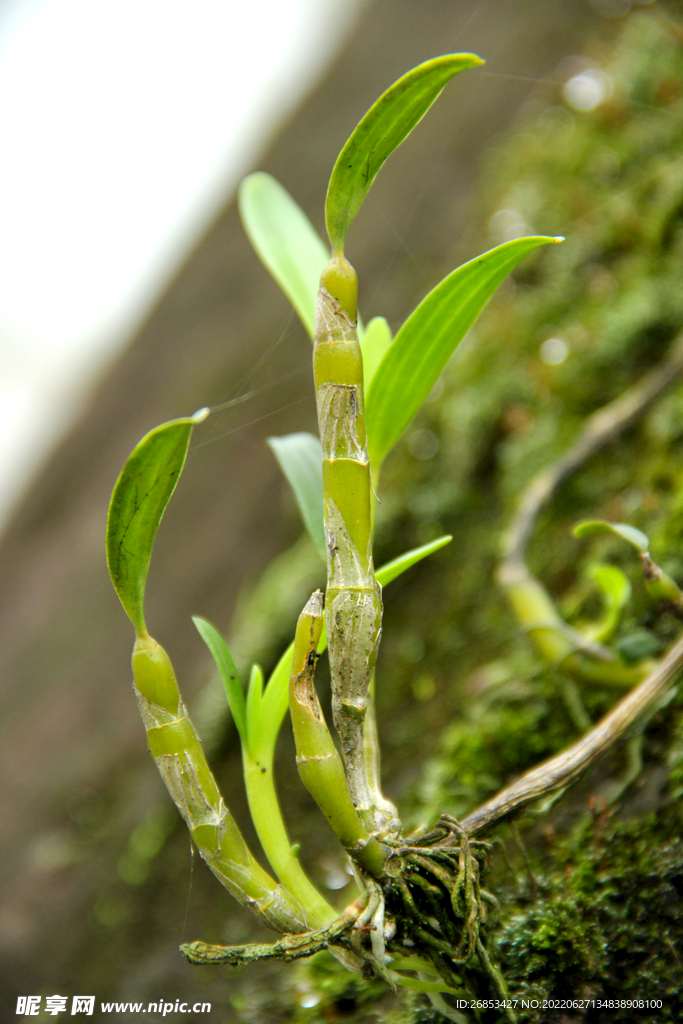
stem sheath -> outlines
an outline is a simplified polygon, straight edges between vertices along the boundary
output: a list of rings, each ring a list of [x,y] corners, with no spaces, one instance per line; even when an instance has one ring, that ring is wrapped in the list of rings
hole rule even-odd
[[[342,255],[336,254],[323,273],[316,308],[313,361],[319,426],[323,457],[324,516],[328,574],[325,605],[331,677],[333,720],[341,741],[344,766],[352,800],[368,828],[386,832],[388,822],[384,813],[376,806],[367,776],[364,754],[364,725],[370,683],[380,641],[382,612],[381,589],[375,578],[372,556],[371,485],[365,426],[362,357],[357,335],[356,274]]]
[[[347,852],[373,876],[380,876],[390,851],[371,835],[353,803],[348,787],[343,765],[328,728],[315,690],[314,677],[317,648],[323,625],[323,601],[321,592],[316,590],[298,618],[290,682],[290,710],[297,752],[297,767],[302,781],[326,817]]]
[[[167,788],[186,823],[202,857],[215,875],[234,897],[277,931],[300,933],[315,925],[304,910],[284,887],[278,884],[254,859],[223,799],[205,757],[202,747],[182,701],[170,660],[162,647],[145,632],[137,637],[133,653],[134,690],[147,735],[149,749]]]

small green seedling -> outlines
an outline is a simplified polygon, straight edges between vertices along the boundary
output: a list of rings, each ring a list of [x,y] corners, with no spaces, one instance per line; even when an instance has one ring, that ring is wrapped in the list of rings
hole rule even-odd
[[[638,529],[627,524],[613,523],[601,520],[586,520],[576,525],[573,530],[574,536],[579,537],[599,533],[611,533],[626,541],[641,554],[647,553],[649,549],[649,538]]]
[[[159,426],[140,441],[125,465],[112,495],[107,534],[108,563],[114,586],[136,631],[133,659],[134,690],[147,733],[149,749],[202,857],[231,895],[284,937],[270,946],[222,947],[195,941],[182,949],[194,963],[241,963],[265,957],[296,958],[327,948],[351,970],[372,970],[391,985],[466,996],[466,974],[473,971],[500,998],[506,989],[490,952],[491,910],[497,902],[480,885],[490,847],[445,814],[434,828],[406,837],[396,807],[382,794],[373,696],[375,664],[381,637],[382,587],[451,540],[448,535],[403,555],[376,571],[373,559],[374,496],[386,456],[410,424],[461,341],[499,284],[527,254],[561,239],[537,235],[507,242],[454,270],[426,296],[393,337],[386,320],[377,316],[364,327],[357,314],[357,275],[344,254],[346,236],[377,173],[455,75],[483,62],[472,54],[450,54],[425,62],[405,75],[385,92],[352,132],[333,169],[324,210],[331,251],[290,196],[271,176],[253,173],[242,184],[238,201],[245,228],[260,258],[291,301],[312,341],[319,438],[302,432],[268,441],[295,495],[304,524],[327,567],[326,593],[314,592],[301,613],[293,641],[266,682],[255,665],[245,692],[227,645],[217,629],[203,617],[193,621],[215,660],[242,746],[245,783],[251,816],[273,874],[264,870],[252,855],[216,784],[182,700],[168,656],[147,631],[144,613],[145,582],[156,531],[182,471],[192,432],[207,411]],[[362,892],[342,913],[331,906],[307,876],[280,812],[273,773],[274,744],[289,709],[296,745],[298,774],[350,858]],[[315,663],[327,648],[332,686],[332,717],[339,749],[326,722],[315,689]]]
[[[573,532],[575,536],[580,537],[597,533],[611,533],[626,541],[638,552],[642,564],[644,581],[647,592],[654,601],[664,604],[670,612],[680,618],[683,617],[683,594],[675,581],[654,562],[649,551],[649,538],[639,530],[627,524],[613,523],[601,520],[589,520],[578,523]]]

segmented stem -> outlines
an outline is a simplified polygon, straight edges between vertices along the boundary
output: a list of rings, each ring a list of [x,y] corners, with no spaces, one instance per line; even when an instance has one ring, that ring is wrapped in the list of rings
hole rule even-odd
[[[357,904],[350,904],[339,917],[326,928],[308,932],[304,935],[286,935],[278,942],[270,945],[260,944],[245,946],[221,946],[198,942],[182,945],[180,949],[190,962],[198,964],[219,964],[226,963],[235,966],[264,959],[280,959],[286,961],[309,957],[334,945],[349,929],[358,916],[360,910]]]
[[[161,646],[144,632],[137,638],[133,653],[134,690],[147,735],[149,749],[170,794],[184,819],[202,857],[214,874],[235,898],[277,931],[298,933],[310,929],[315,923],[284,887],[278,884],[254,859],[224,801],[209,767],[200,742],[183,704],[170,660]]]
[[[299,618],[296,631],[290,686],[290,710],[297,752],[297,767],[302,781],[326,817],[344,847],[354,859],[372,875],[380,875],[389,854],[389,850],[371,836],[354,805],[349,792],[342,762],[326,723],[315,689],[314,680],[317,647],[322,632],[323,618],[323,599],[320,591],[316,591],[308,601]]]
[[[375,677],[373,673],[368,694],[364,724],[363,745],[364,762],[370,797],[375,813],[375,820],[382,823],[382,830],[397,836],[401,830],[401,824],[396,806],[383,795],[381,787],[379,738],[377,728],[374,686]]]
[[[367,826],[381,831],[387,828],[386,816],[375,806],[364,759],[364,724],[370,683],[380,641],[382,609],[381,588],[375,579],[372,556],[371,483],[365,428],[362,357],[357,335],[356,274],[342,255],[336,255],[323,273],[316,307],[313,361],[319,426],[323,455],[324,514],[328,577],[325,604],[331,677],[333,720],[342,743],[342,754],[351,797]]]

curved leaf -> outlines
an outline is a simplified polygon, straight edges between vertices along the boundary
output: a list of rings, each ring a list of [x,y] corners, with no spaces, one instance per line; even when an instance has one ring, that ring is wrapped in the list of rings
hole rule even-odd
[[[593,563],[588,568],[588,574],[600,590],[604,605],[604,609],[599,619],[581,630],[592,642],[605,643],[612,635],[618,626],[622,610],[631,595],[631,585],[627,576],[616,566],[609,564]]]
[[[236,725],[242,743],[247,745],[246,705],[241,682],[230,651],[219,631],[205,618],[198,616],[193,616],[193,621],[200,635],[206,644],[214,660],[224,686],[229,707]]]
[[[392,342],[392,333],[389,325],[385,318],[377,316],[373,318],[367,325],[361,347],[362,351],[364,386],[366,392],[375,374],[377,369],[389,348]]]
[[[256,172],[245,178],[240,185],[238,196],[238,207],[245,230],[258,256],[294,307],[309,335],[313,337],[315,307],[320,277],[330,258],[329,250],[303,211],[279,182],[265,172]]]
[[[402,326],[379,366],[369,389],[366,401],[366,423],[370,460],[375,472],[428,396],[454,351],[498,286],[523,257],[538,247],[562,240],[545,236],[532,236],[507,242],[456,269],[429,293]]]
[[[347,230],[357,213],[376,175],[389,155],[399,146],[425,114],[451,78],[461,70],[484,63],[474,54],[447,54],[427,61],[409,71],[397,81],[379,98],[362,119],[345,144],[334,166],[328,188],[325,211],[328,234],[334,250],[342,251]]]
[[[324,531],[322,451],[319,439],[310,433],[302,432],[278,437],[269,437],[267,441],[294,493],[305,526],[323,560],[327,558]]]
[[[599,520],[587,520],[576,525],[573,530],[573,534],[577,537],[582,537],[591,534],[609,532],[625,540],[640,552],[647,553],[649,549],[649,540],[646,535],[636,528],[627,524],[615,523]]]
[[[375,576],[382,586],[385,586],[418,562],[446,545],[453,539],[451,535],[444,535],[430,542],[409,551],[387,563],[375,572]]]
[[[177,483],[184,464],[193,427],[209,414],[204,408],[190,417],[174,420],[155,428],[142,439],[130,455],[115,485],[108,512],[106,545],[108,569],[114,586],[124,608],[138,633],[145,632],[144,609],[145,586],[152,548],[160,521]]]

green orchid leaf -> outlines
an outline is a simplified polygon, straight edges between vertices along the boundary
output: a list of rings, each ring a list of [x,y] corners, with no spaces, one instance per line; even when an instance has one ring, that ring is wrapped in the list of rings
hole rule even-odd
[[[260,747],[262,736],[262,726],[263,720],[262,711],[264,678],[262,669],[258,664],[252,665],[247,691],[246,706],[246,717],[248,745],[251,756],[257,758],[256,752]]]
[[[258,749],[255,748],[253,756],[265,760],[272,754],[281,727],[288,710],[289,698],[289,680],[291,672],[294,643],[292,642],[284,652],[270,676],[263,695],[260,716]]]
[[[627,576],[616,566],[609,564],[594,563],[588,567],[588,574],[600,591],[604,606],[604,611],[598,620],[583,628],[582,632],[593,642],[604,643],[611,637],[618,626],[622,611],[631,594],[631,585]]]
[[[324,534],[323,490],[322,467],[322,451],[319,439],[310,433],[301,432],[278,437],[269,437],[267,441],[292,489],[305,526],[322,559],[326,561],[326,548]]]
[[[294,646],[293,642],[286,650],[278,662],[267,683],[260,708],[259,725],[258,754],[253,749],[253,756],[266,758],[272,753],[283,721],[288,709],[288,692]],[[444,535],[391,561],[376,571],[375,575],[381,585],[385,586],[422,559],[443,547],[453,539],[450,535]],[[326,630],[325,625],[317,648],[319,654],[323,653],[327,646]]]
[[[364,385],[366,393],[378,367],[392,343],[392,333],[389,325],[384,317],[375,317],[367,325],[362,344],[363,369]]]
[[[149,432],[138,444],[129,457],[115,485],[108,513],[106,544],[108,569],[114,586],[124,608],[138,634],[146,632],[144,616],[144,598],[146,581],[153,544],[163,514],[176,486],[186,458],[193,427],[208,415],[208,410],[201,410],[193,416],[170,421]]]
[[[242,743],[246,745],[248,736],[245,699],[239,676],[230,651],[219,631],[205,618],[198,616],[193,616],[193,621],[200,635],[206,644],[213,658],[223,683],[229,707],[236,725]]]
[[[609,532],[625,540],[639,552],[647,553],[649,549],[649,538],[638,529],[627,524],[615,523],[599,520],[586,520],[576,525],[573,530],[574,536],[579,537],[599,533]]]
[[[387,563],[375,572],[375,576],[382,586],[385,586],[418,562],[448,544],[452,539],[452,535],[444,535],[424,545],[409,551]]]
[[[522,258],[538,247],[562,240],[545,236],[530,236],[507,242],[456,269],[429,293],[401,327],[376,372],[366,398],[366,423],[370,460],[375,474],[379,471],[382,461],[404,431],[428,396],[456,348],[499,285]]]
[[[320,276],[330,257],[328,249],[305,214],[281,184],[265,172],[255,172],[242,181],[238,195],[239,212],[246,232],[258,256],[294,307],[309,335],[313,337],[315,308]]]
[[[447,54],[422,63],[397,80],[375,103],[361,120],[344,146],[334,166],[328,188],[325,211],[328,234],[335,251],[342,251],[346,233],[358,211],[375,177],[387,158],[405,139],[425,114],[451,78],[460,71],[484,63],[480,58],[472,54]]]

